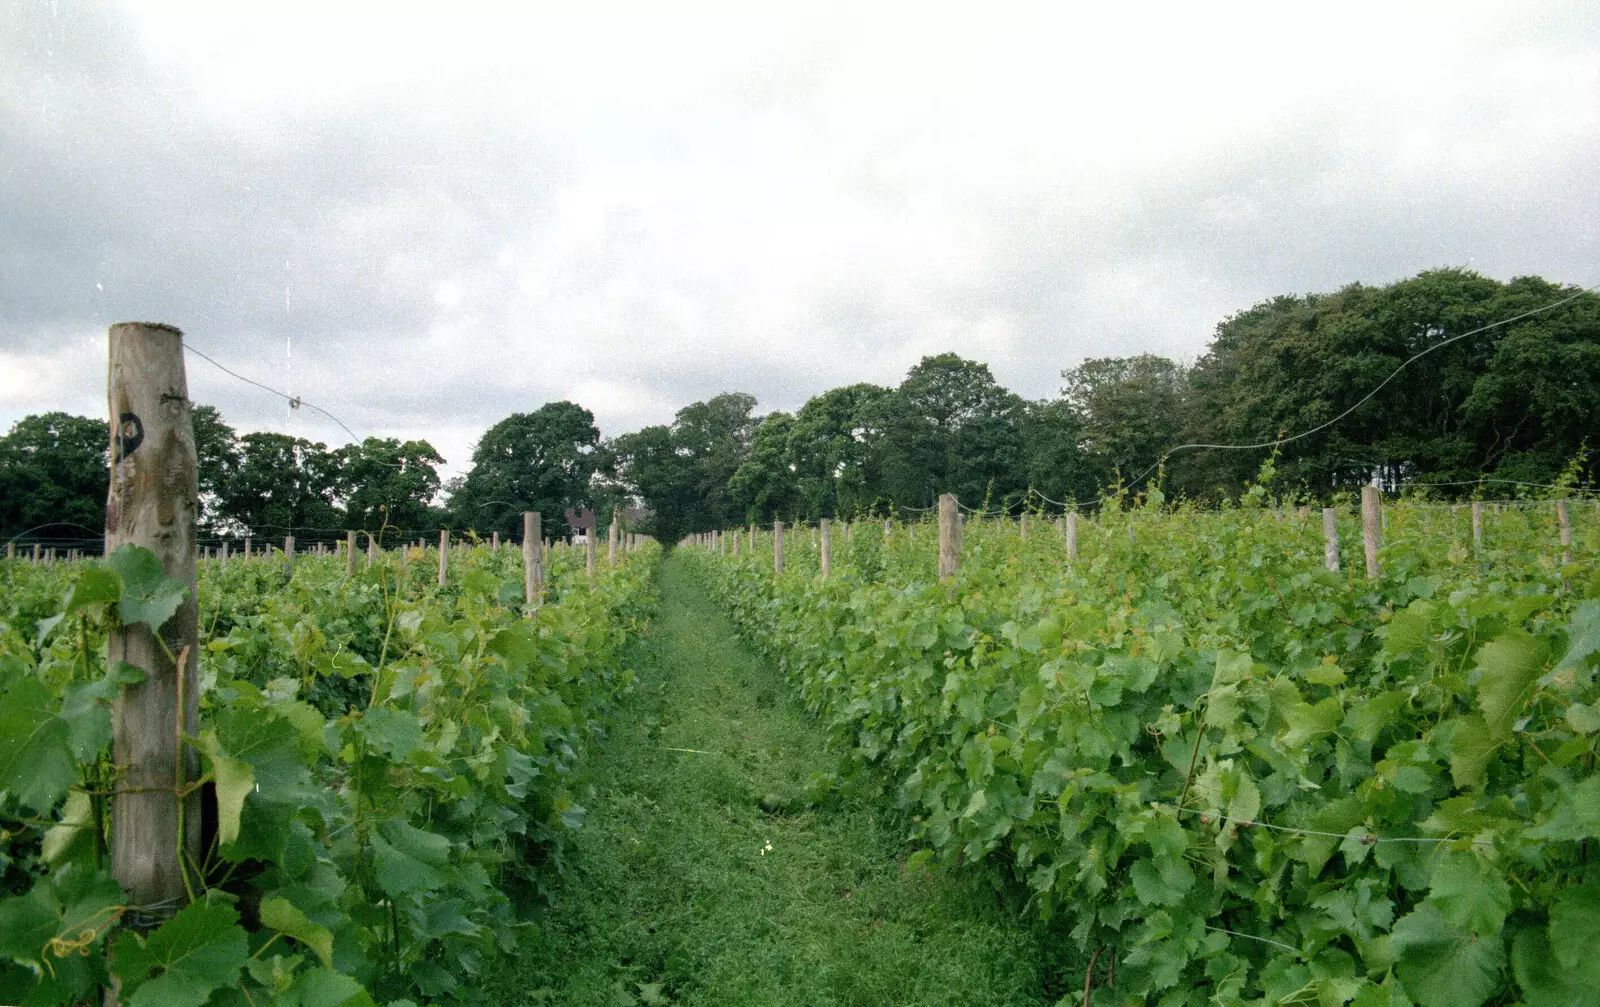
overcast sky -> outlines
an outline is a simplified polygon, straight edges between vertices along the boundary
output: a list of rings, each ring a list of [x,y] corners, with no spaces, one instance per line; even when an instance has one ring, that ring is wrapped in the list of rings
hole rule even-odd
[[[1600,3],[1558,2],[967,5],[960,16],[928,4],[660,4],[603,18],[572,12],[601,5],[352,4],[108,4],[11,0],[0,11],[0,428],[33,411],[104,414],[105,327],[119,320],[166,321],[232,368],[328,408],[361,435],[428,437],[459,472],[485,426],[562,397],[590,408],[607,436],[670,420],[678,407],[723,391],[750,391],[767,412],[856,380],[895,384],[922,355],[949,350],[989,363],[1001,382],[1029,398],[1055,395],[1060,371],[1089,357],[1154,352],[1193,361],[1225,316],[1273,295],[1392,281],[1440,265],[1595,286],[1600,270]],[[349,438],[336,426],[189,359],[190,396],[217,405],[237,428],[282,430],[337,445]]]

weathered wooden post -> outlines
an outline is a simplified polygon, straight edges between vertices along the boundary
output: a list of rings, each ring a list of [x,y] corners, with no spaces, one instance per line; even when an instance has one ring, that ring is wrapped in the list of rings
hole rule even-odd
[[[820,549],[820,567],[821,575],[825,578],[831,574],[831,519],[824,518],[819,521]]]
[[[31,557],[31,565],[38,566],[40,562],[40,558],[41,548],[40,543],[36,542],[32,544]]]
[[[756,526],[754,522],[748,524],[748,546],[753,558],[756,552]]]
[[[199,778],[199,753],[184,749],[181,738],[198,734],[196,521],[198,509],[197,463],[180,332],[175,327],[121,322],[109,331],[110,473],[105,532],[107,554],[130,543],[151,550],[160,561],[164,573],[185,585],[187,595],[158,634],[142,623],[115,629],[108,638],[107,665],[125,662],[144,671],[143,682],[122,686],[112,707],[113,759],[119,773],[112,808],[111,870],[133,904],[147,916],[170,917],[185,903],[190,892],[180,853],[200,863],[200,790],[184,794],[188,781]]]
[[[248,535],[244,538],[243,559],[248,560],[252,557],[252,537]]]
[[[781,521],[775,520],[773,525],[774,537],[774,571],[777,575],[784,571],[784,547],[783,534],[784,526]]]
[[[952,578],[959,568],[962,544],[962,530],[957,500],[953,494],[946,493],[939,496],[938,503],[939,538],[938,567],[939,579],[943,582]]]
[[[1338,546],[1337,521],[1337,512],[1335,508],[1325,506],[1322,510],[1322,519],[1324,542],[1324,551],[1325,569],[1336,573],[1340,571],[1340,562]]]
[[[1559,533],[1559,539],[1562,550],[1561,562],[1563,566],[1568,565],[1572,562],[1571,546],[1572,542],[1572,532],[1566,500],[1557,500],[1556,504]]]
[[[500,535],[497,530],[492,532],[491,539],[491,550],[497,554],[500,548]]]
[[[1380,491],[1377,487],[1369,485],[1362,488],[1362,519],[1366,574],[1368,579],[1376,579],[1382,574],[1378,556],[1381,540],[1381,530],[1382,524]]]
[[[1078,516],[1075,511],[1065,514],[1065,531],[1069,563],[1076,564],[1078,560]]]
[[[377,562],[379,551],[377,538],[369,532],[367,535],[367,561],[370,566]]]
[[[355,575],[357,562],[356,557],[356,531],[347,529],[345,540],[346,578],[350,578]]]
[[[541,516],[538,512],[523,512],[523,540],[525,595],[526,602],[531,606],[539,605],[539,593],[542,585]]]
[[[449,547],[449,531],[441,528],[439,535],[438,550],[439,554],[437,576],[437,583],[439,587],[445,587],[447,582]]]
[[[586,574],[589,579],[594,579],[597,555],[597,541],[594,529],[590,529],[589,533],[586,537]]]
[[[1483,538],[1483,511],[1481,501],[1473,500],[1471,508],[1472,534],[1475,560],[1480,558]]]
[[[883,535],[886,540],[891,537],[892,526],[890,517],[885,517],[883,523]]]
[[[614,506],[608,530],[608,563],[612,566],[616,566],[619,541],[619,511]]]
[[[284,565],[286,575],[292,575],[293,566],[295,554],[295,538],[292,534],[285,536],[284,543]]]
[[[1020,516],[1019,521],[1019,536],[1021,541],[1027,541],[1029,536],[1028,521],[1028,515],[1025,510]]]
[[[228,541],[224,539],[221,545],[220,552],[220,569],[226,570],[228,563],[230,550]]]

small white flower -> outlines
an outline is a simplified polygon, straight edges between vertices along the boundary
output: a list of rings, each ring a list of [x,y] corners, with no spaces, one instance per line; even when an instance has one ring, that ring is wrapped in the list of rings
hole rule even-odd
[[[760,852],[763,857],[774,849],[770,841],[770,840],[764,841],[764,845]]]

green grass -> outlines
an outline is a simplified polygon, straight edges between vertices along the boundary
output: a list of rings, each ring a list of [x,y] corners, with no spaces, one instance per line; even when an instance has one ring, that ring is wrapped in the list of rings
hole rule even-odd
[[[597,1005],[904,1005],[1023,1005],[1049,1003],[1043,941],[976,871],[907,871],[903,828],[880,795],[816,784],[838,763],[825,749],[822,729],[793,702],[784,682],[737,641],[731,626],[679,562],[667,561],[662,571],[662,609],[643,646],[636,690],[592,764],[588,819],[574,841],[557,898],[517,958],[496,964],[484,990],[498,1003]]]

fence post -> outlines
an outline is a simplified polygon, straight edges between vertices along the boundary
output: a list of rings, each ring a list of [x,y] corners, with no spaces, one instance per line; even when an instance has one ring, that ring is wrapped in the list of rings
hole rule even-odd
[[[586,574],[589,579],[594,579],[597,554],[597,544],[595,531],[592,527],[586,537]]]
[[[367,560],[370,565],[376,562],[378,558],[378,545],[376,537],[369,532],[367,535]]]
[[[1362,519],[1366,574],[1368,579],[1377,579],[1381,574],[1378,554],[1381,542],[1381,534],[1382,521],[1380,492],[1377,487],[1369,485],[1362,488]]]
[[[618,509],[614,507],[608,529],[608,563],[612,566],[616,566],[619,538],[619,522]]]
[[[1029,536],[1028,529],[1028,516],[1026,510],[1020,515],[1019,522],[1019,535],[1021,541],[1027,541]]]
[[[346,568],[346,578],[354,577],[356,571],[356,544],[357,538],[355,530],[347,530],[345,540]]]
[[[220,569],[226,570],[229,557],[229,543],[225,538],[221,544],[220,553]]]
[[[957,501],[953,494],[946,493],[939,496],[938,503],[939,535],[938,572],[940,581],[948,581],[959,569],[962,544],[962,531]]]
[[[243,558],[246,560],[250,559],[252,555],[252,537],[247,535],[244,540]]]
[[[819,524],[820,546],[820,564],[821,574],[825,578],[831,574],[831,520],[823,517]]]
[[[774,536],[774,571],[777,575],[784,571],[784,560],[783,523],[776,519],[773,526]]]
[[[109,330],[108,400],[112,435],[104,546],[109,554],[127,543],[144,547],[156,554],[166,575],[182,582],[188,594],[158,634],[140,623],[112,631],[108,640],[107,665],[125,662],[144,670],[144,681],[120,688],[112,712],[113,756],[120,792],[112,800],[112,871],[134,906],[161,906],[151,914],[170,917],[186,900],[188,888],[179,849],[195,863],[201,861],[201,796],[198,788],[181,800],[178,791],[199,775],[198,752],[182,749],[182,736],[198,734],[196,517],[198,509],[197,463],[180,332],[171,326],[119,323]]]
[[[891,518],[885,516],[883,523],[883,535],[886,540],[891,537]]]
[[[1559,540],[1563,550],[1561,561],[1563,566],[1568,565],[1572,562],[1571,544],[1572,540],[1572,533],[1567,504],[1566,500],[1558,500],[1556,504],[1559,532]]]
[[[437,585],[441,587],[445,586],[447,582],[449,543],[449,530],[441,529],[439,533],[438,548],[439,556],[437,574]]]
[[[539,591],[542,579],[541,560],[541,515],[536,512],[523,512],[523,540],[525,595],[526,603],[533,606],[539,605]]]
[[[1475,560],[1480,559],[1483,536],[1483,511],[1481,501],[1474,500],[1471,509],[1472,534]]]
[[[295,537],[292,535],[286,535],[284,542],[284,561],[286,574],[292,575],[293,566],[295,554]]]
[[[1323,528],[1325,568],[1336,573],[1340,571],[1340,563],[1338,547],[1337,522],[1337,513],[1335,508],[1325,506],[1322,510],[1322,522]]]
[[[491,548],[493,552],[498,553],[500,546],[500,533],[497,531],[493,531],[491,538]]]
[[[1075,511],[1065,514],[1065,525],[1067,548],[1069,563],[1076,564],[1078,560],[1078,516]]]

